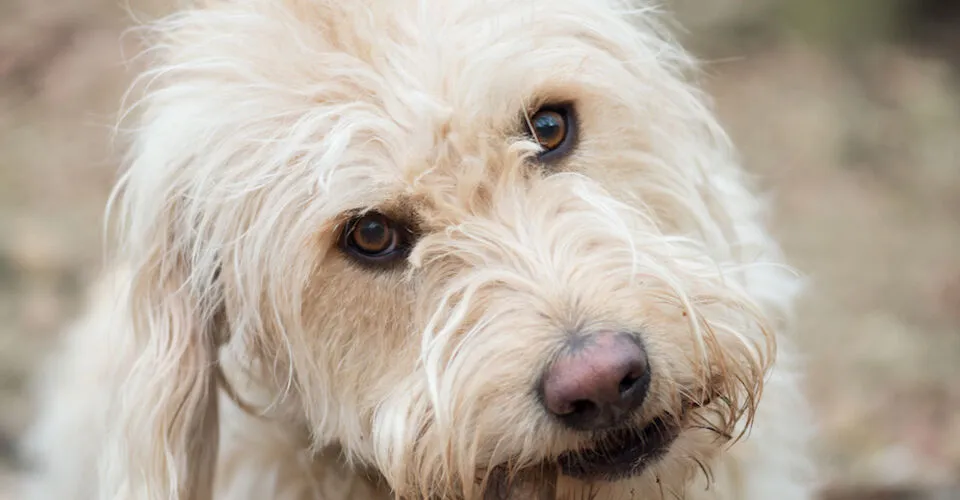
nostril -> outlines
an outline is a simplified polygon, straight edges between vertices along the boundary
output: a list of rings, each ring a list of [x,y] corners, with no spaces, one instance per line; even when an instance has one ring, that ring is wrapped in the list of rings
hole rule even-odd
[[[637,384],[641,377],[632,373],[630,373],[621,380],[619,384],[619,394],[624,395],[629,391],[633,389]]]
[[[597,409],[597,405],[593,402],[585,399],[581,399],[573,402],[570,407],[571,411],[566,415],[581,415],[581,416],[589,414]]]

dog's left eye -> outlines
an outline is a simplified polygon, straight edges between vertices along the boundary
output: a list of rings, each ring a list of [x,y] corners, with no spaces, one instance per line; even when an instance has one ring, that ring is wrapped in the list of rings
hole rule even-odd
[[[409,232],[401,225],[380,213],[372,212],[356,217],[349,221],[343,234],[342,247],[344,251],[363,261],[381,263],[390,262],[405,257],[409,246]]]
[[[568,152],[572,144],[576,130],[576,125],[573,114],[567,106],[541,108],[529,117],[528,125],[530,134],[542,148],[539,159],[546,160],[553,159]]]

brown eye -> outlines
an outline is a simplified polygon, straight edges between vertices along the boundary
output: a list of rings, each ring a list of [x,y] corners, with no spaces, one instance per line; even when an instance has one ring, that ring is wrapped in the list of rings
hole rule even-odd
[[[404,257],[407,246],[406,229],[380,213],[372,212],[357,217],[349,222],[344,233],[343,244],[344,250],[356,257],[367,261],[376,262],[390,261]]]
[[[571,137],[574,131],[574,125],[571,114],[566,107],[557,108],[543,108],[539,110],[530,117],[529,124],[531,128],[531,134],[543,149],[540,155],[541,159],[547,159],[551,156],[562,154],[568,150],[571,143]]]

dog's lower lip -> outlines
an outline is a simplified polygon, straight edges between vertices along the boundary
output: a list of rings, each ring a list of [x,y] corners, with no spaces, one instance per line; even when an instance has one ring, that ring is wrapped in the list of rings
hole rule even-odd
[[[595,448],[568,452],[561,455],[558,460],[561,472],[567,476],[585,480],[615,480],[638,475],[648,466],[663,457],[679,434],[681,428],[663,418],[657,418],[641,429],[622,429],[609,432],[602,437]]]

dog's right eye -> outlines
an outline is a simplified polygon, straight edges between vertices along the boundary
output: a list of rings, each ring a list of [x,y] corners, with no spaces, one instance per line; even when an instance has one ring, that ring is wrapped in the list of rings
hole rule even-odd
[[[394,261],[405,257],[409,248],[409,230],[382,214],[375,212],[370,212],[351,219],[346,226],[343,235],[341,247],[345,252],[363,261],[374,263],[385,263]]]

